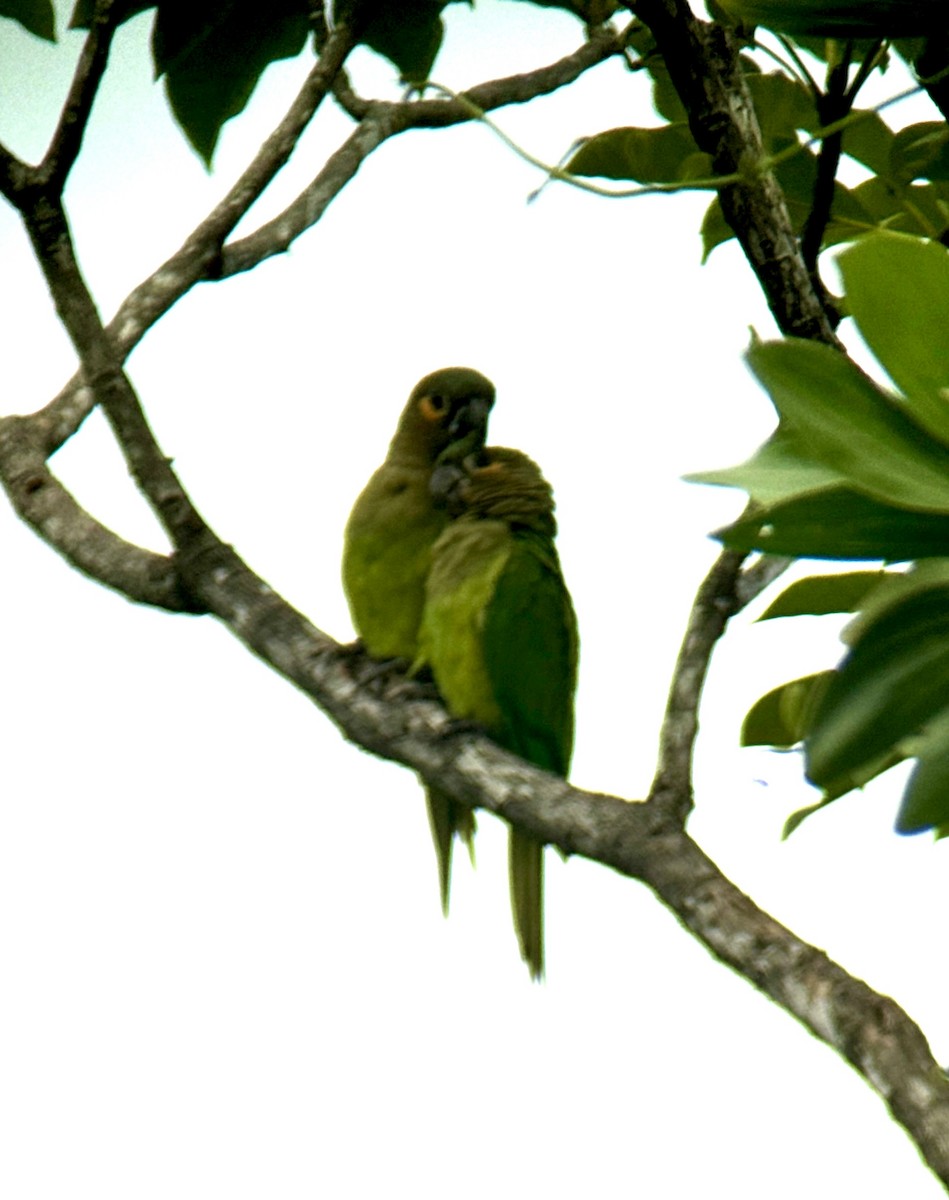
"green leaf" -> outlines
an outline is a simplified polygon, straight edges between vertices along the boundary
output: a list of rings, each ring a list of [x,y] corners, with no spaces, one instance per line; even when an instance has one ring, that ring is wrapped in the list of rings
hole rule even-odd
[[[646,25],[634,23],[629,33],[629,47],[645,64],[653,84],[653,104],[659,116],[669,123],[681,123],[687,121],[687,112],[670,77],[664,60],[657,48],[654,37]]]
[[[834,672],[824,671],[788,682],[770,691],[756,701],[745,717],[741,729],[740,742],[742,746],[762,745],[788,749],[804,740],[813,713]]]
[[[866,342],[899,388],[904,392],[913,418],[943,443],[949,446],[949,338],[945,337],[949,318],[949,254],[943,246],[898,234],[880,233],[865,238],[842,253],[837,261],[844,281],[849,308]]]
[[[765,148],[769,152],[776,146],[781,147],[797,140],[796,130],[803,129],[813,133],[819,123],[813,97],[804,84],[779,71],[746,76],[746,83],[754,101]]]
[[[891,147],[888,168],[885,174],[901,183],[909,183],[918,178],[928,178],[932,180],[949,180],[949,129],[944,122],[925,122],[904,128],[896,134]]]
[[[811,576],[794,582],[781,593],[759,617],[759,621],[804,615],[824,615],[856,611],[868,592],[877,586],[887,575],[882,571],[856,571],[829,575]]]
[[[949,516],[914,513],[888,506],[846,489],[832,489],[800,497],[755,512],[712,534],[729,547],[745,551],[756,550],[771,554],[838,560],[874,560],[902,562],[925,557],[944,557],[949,555]]]
[[[795,811],[787,819],[782,830],[781,839],[786,841],[806,819],[815,813],[826,807],[837,797],[825,797],[815,803]]]
[[[949,823],[949,720],[944,714],[924,732],[916,749],[917,761],[905,788],[895,825],[897,832],[904,834],[916,833],[938,826],[944,831]]]
[[[701,227],[702,252],[702,263],[706,263],[714,248],[732,239],[735,235],[734,231],[726,220],[717,194],[711,202],[704,215]]]
[[[895,137],[894,132],[878,114],[872,110],[853,110],[852,116],[861,118],[847,126],[843,132],[842,145],[843,152],[869,169],[877,175],[886,174],[889,169],[891,150]]]
[[[0,17],[5,17],[16,21],[28,32],[38,37],[51,42],[56,40],[54,11],[51,0],[0,0]]]
[[[771,505],[787,499],[822,490],[842,487],[845,481],[841,474],[809,457],[807,442],[784,424],[780,424],[774,434],[744,463],[733,467],[693,473],[683,477],[690,482],[740,488],[748,492],[750,498],[762,504]]]
[[[912,563],[907,571],[886,572],[877,587],[868,592],[855,619],[847,624],[842,634],[842,641],[848,646],[856,645],[867,628],[896,603],[936,586],[949,586],[949,557],[933,556]]]
[[[891,604],[866,627],[830,683],[820,703],[805,744],[808,777],[820,787],[877,759],[945,711],[949,703],[949,585],[943,584],[919,590]]]
[[[798,436],[814,460],[837,472],[857,490],[886,503],[924,511],[949,512],[949,451],[931,439],[850,360],[830,347],[792,338],[753,346],[746,354],[750,367],[767,390],[790,432]]]
[[[223,123],[243,110],[267,65],[278,59],[295,56],[302,50],[308,31],[307,0],[279,0],[264,8],[255,0],[212,0],[200,5],[183,5],[161,0],[153,36],[153,53],[157,77],[164,74],[168,98],[176,119],[197,152],[210,163]]]
[[[442,42],[444,30],[440,14],[451,0],[400,0],[399,4],[386,0],[347,0],[336,4],[338,15],[350,21],[358,40],[390,61],[398,70],[402,79],[409,83],[422,83],[428,79]]]
[[[909,755],[902,745],[864,765],[859,769],[840,776],[824,789],[824,795],[818,803],[797,811],[788,818],[784,828],[783,837],[787,837],[809,816],[855,789],[862,788],[874,779],[906,759]]]
[[[646,184],[684,181],[710,177],[712,160],[698,149],[687,125],[683,123],[652,128],[619,128],[603,132],[588,139],[567,163],[567,170],[576,175],[605,177],[618,180],[631,180]]]
[[[949,227],[949,184],[941,182],[903,186],[892,180],[877,175],[852,189],[852,194],[870,216],[876,225],[884,226],[889,230],[909,233],[921,237],[939,238]]]

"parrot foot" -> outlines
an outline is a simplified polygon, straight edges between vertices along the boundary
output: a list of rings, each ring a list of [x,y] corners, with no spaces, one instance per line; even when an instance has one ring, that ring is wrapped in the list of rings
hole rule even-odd
[[[441,702],[441,696],[433,680],[429,678],[421,679],[416,676],[411,678],[400,677],[394,680],[387,694],[390,698],[398,700],[425,700]]]
[[[475,721],[465,718],[451,718],[439,731],[436,736],[440,740],[446,740],[467,734],[475,734],[485,736],[489,736],[484,726]]]
[[[407,659],[401,658],[393,658],[384,660],[373,660],[366,664],[365,669],[360,672],[360,680],[365,684],[372,684],[385,679],[392,675],[404,676],[411,665]]]

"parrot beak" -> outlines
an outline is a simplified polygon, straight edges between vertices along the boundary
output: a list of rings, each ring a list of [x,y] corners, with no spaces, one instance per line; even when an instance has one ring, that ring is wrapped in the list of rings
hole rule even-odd
[[[461,405],[453,417],[449,427],[449,432],[453,441],[459,439],[464,438],[469,434],[479,433],[482,446],[486,434],[487,422],[490,411],[493,404],[493,396],[473,396]]]
[[[493,401],[493,397],[473,396],[463,402],[452,418],[449,428],[450,441],[439,457],[435,468],[441,465],[459,464],[474,454],[479,454],[483,449],[487,433],[487,422]]]

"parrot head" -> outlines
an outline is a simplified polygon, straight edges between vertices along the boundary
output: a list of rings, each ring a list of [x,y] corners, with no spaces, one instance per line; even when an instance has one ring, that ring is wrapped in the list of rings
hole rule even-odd
[[[553,492],[536,463],[520,451],[499,447],[486,447],[480,451],[470,454],[461,461],[440,461],[431,477],[430,490],[435,506],[447,510],[453,517],[500,519],[513,526],[532,528],[551,537],[556,533]]]
[[[495,386],[482,374],[471,368],[449,367],[431,373],[420,380],[413,390],[400,419],[392,449],[406,450],[432,464],[443,459],[454,461],[480,451],[484,444],[488,417],[495,398]]]

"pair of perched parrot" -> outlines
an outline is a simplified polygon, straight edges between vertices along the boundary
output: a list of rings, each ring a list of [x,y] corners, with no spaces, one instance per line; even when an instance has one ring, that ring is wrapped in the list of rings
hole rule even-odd
[[[428,668],[451,715],[479,724],[501,746],[550,771],[566,777],[572,748],[578,641],[575,616],[554,545],[555,528],[553,493],[535,463],[519,451],[485,446],[487,422],[496,391],[490,381],[474,369],[451,366],[426,376],[412,390],[386,457],[356,501],[345,530],[343,580],[356,631],[372,658],[408,660],[415,672]],[[514,828],[510,832],[509,867],[513,918],[521,952],[533,978],[542,977],[544,966],[543,897],[543,845]],[[442,905],[447,914],[453,836],[458,835],[471,849],[475,826],[473,812],[430,789],[429,814],[437,854]]]

